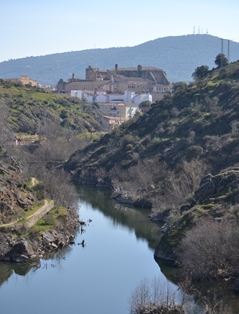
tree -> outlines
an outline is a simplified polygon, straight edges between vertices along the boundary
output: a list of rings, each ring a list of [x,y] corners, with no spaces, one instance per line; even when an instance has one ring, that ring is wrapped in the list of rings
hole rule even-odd
[[[149,101],[144,101],[139,104],[139,109],[144,113],[148,112],[151,106],[151,102]]]
[[[187,90],[187,88],[188,86],[186,82],[181,81],[181,82],[174,83],[173,90],[174,88],[174,92],[181,92]]]
[[[219,67],[217,68],[221,68],[228,65],[228,60],[225,56],[225,55],[221,53],[217,55],[215,60],[215,64]]]
[[[56,88],[57,86],[57,91],[60,92],[64,92],[65,91],[65,87],[66,83],[67,82],[63,81],[62,77],[57,83]]]
[[[194,280],[201,280],[207,278],[220,278],[234,276],[238,276],[239,270],[239,230],[237,225],[227,221],[208,220],[200,220],[195,227],[188,231],[182,241],[179,251],[179,257],[182,263],[182,271],[185,277],[190,277]]]
[[[155,278],[150,281],[146,279],[142,280],[133,292],[129,300],[129,309],[131,314],[161,313],[170,314],[185,314],[184,303],[185,303],[184,294],[180,295],[176,288],[167,281],[160,278]],[[176,304],[176,299],[178,304]]]
[[[192,75],[192,77],[196,80],[200,80],[204,78],[208,75],[209,67],[205,65],[203,65],[201,66],[196,68]]]

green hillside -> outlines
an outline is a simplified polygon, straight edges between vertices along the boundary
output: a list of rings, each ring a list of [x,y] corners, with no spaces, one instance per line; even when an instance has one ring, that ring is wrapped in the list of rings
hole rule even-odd
[[[2,110],[6,116],[6,122],[8,122],[10,129],[15,132],[22,132],[32,134],[37,133],[39,128],[44,125],[48,125],[52,123],[74,130],[80,133],[87,131],[89,132],[102,130],[96,119],[99,115],[99,112],[91,106],[75,98],[54,94],[48,92],[36,87],[24,86],[15,84],[8,81],[0,80],[0,102]]]
[[[71,78],[73,72],[77,78],[85,78],[85,69],[90,65],[97,68],[112,69],[116,63],[121,67],[131,67],[140,64],[144,66],[153,66],[161,68],[166,72],[168,77],[171,82],[186,81],[191,81],[191,74],[198,65],[207,65],[211,68],[214,67],[215,56],[221,52],[221,39],[217,37],[209,35],[187,35],[183,36],[173,36],[160,38],[132,47],[125,47],[102,49],[93,49],[71,52],[60,53],[36,57],[30,57],[2,62],[0,64],[0,78],[17,78],[22,75],[26,75],[42,84],[52,85],[56,85],[60,78],[64,80]],[[239,59],[239,43],[230,42],[230,61],[235,61]],[[227,57],[227,40],[224,40],[224,53]]]

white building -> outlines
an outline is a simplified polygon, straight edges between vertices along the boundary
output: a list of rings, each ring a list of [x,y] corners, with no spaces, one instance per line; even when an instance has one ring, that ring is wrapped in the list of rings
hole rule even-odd
[[[73,90],[71,90],[71,96],[73,97],[77,97],[83,100],[84,99],[89,102],[106,103],[116,103],[123,102],[132,103],[138,105],[143,101],[148,101],[152,102],[152,95],[148,93],[139,94],[135,94],[135,92],[127,90],[122,94],[107,94],[103,92],[97,92],[95,93],[91,91]]]

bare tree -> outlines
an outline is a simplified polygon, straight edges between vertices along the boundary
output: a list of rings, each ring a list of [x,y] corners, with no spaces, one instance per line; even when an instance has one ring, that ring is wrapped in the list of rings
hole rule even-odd
[[[182,268],[184,276],[188,276],[195,280],[202,280],[206,278],[220,278],[239,275],[239,231],[238,226],[233,225],[231,222],[226,221],[202,220],[194,228],[188,231],[182,241],[179,253],[180,260],[182,261]]]
[[[180,291],[172,284],[165,278],[158,278],[154,277],[152,281],[146,279],[142,280],[133,292],[129,300],[129,309],[131,314],[159,313],[175,313],[182,314],[186,313],[184,309],[184,303],[185,299]]]
[[[176,172],[169,171],[166,176],[165,181],[164,187],[166,196],[168,200],[168,203],[174,205],[178,206],[183,204],[190,195],[199,187],[200,181],[206,170],[206,166],[202,161],[193,159],[189,162],[185,161],[178,167]]]

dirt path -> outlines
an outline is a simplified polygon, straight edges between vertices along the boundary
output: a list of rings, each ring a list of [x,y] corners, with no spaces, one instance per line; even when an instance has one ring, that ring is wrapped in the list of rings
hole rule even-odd
[[[32,187],[35,186],[37,181],[36,182],[36,178],[32,177],[31,180],[31,185]]]
[[[48,212],[54,207],[54,201],[52,200],[48,202],[47,200],[44,200],[44,205],[38,209],[35,213],[27,217],[25,222],[23,223],[19,223],[20,219],[16,221],[9,223],[5,224],[1,224],[0,227],[7,227],[14,226],[19,228],[22,226],[29,228],[32,226]]]

